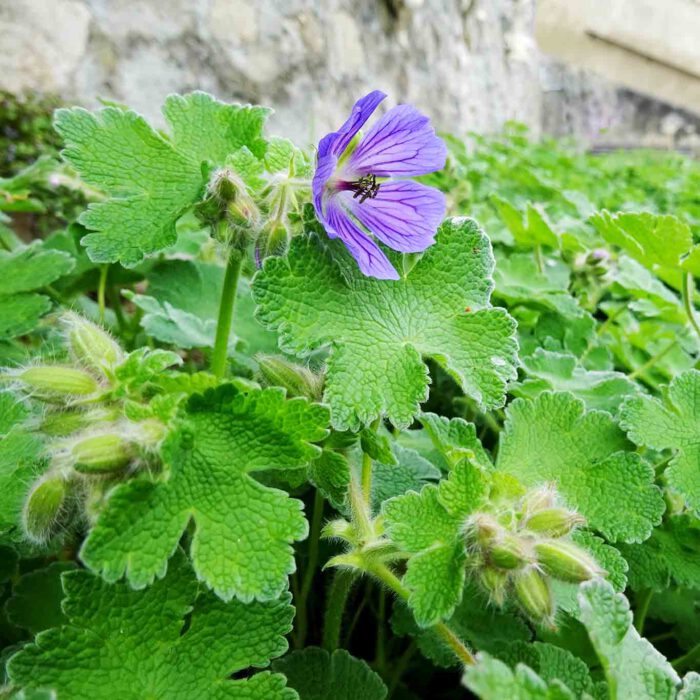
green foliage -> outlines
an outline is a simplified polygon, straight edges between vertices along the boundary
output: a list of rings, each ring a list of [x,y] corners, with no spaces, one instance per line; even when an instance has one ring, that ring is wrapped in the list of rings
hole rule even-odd
[[[433,357],[451,374],[469,396],[485,407],[502,406],[506,381],[514,377],[516,345],[513,338],[514,322],[503,310],[489,307],[493,261],[487,238],[472,220],[454,219],[442,224],[435,243],[400,281],[391,284],[363,277],[342,247],[311,238],[296,238],[287,259],[270,258],[254,281],[254,292],[260,320],[269,328],[279,332],[282,349],[303,357],[320,347],[330,346],[325,398],[331,406],[334,428],[354,430],[383,415],[398,427],[409,425],[418,411],[419,403],[426,398],[428,375],[422,357]],[[388,316],[379,316],[380,309],[392,309]]]
[[[698,316],[700,261],[700,165],[677,154],[636,152],[590,155],[567,143],[533,142],[514,124],[495,137],[471,136],[469,146],[450,137],[447,167],[423,180],[445,192],[449,210],[432,246],[420,254],[387,253],[401,279],[387,282],[362,275],[340,240],[327,236],[310,203],[314,156],[262,131],[270,109],[224,103],[200,92],[166,98],[163,131],[120,104],[98,110],[62,109],[54,115],[65,163],[56,162],[49,138],[41,152],[17,148],[35,161],[0,178],[0,659],[6,699],[155,698],[365,699],[478,697],[490,699],[677,700],[700,698],[700,322]],[[47,185],[76,195],[59,212],[45,196]],[[70,225],[28,245],[23,242],[58,219]]]
[[[29,689],[53,688],[60,698],[80,699],[113,697],[140,699],[147,696],[161,698],[258,698],[262,700],[295,700],[296,694],[285,686],[284,676],[263,672],[241,680],[227,680],[231,674],[253,667],[265,667],[271,658],[282,655],[288,646],[283,636],[289,631],[293,613],[288,597],[263,603],[225,603],[211,594],[198,594],[198,585],[182,553],[178,552],[174,558],[168,575],[144,591],[134,591],[124,584],[110,584],[85,571],[67,572],[62,577],[65,594],[64,610],[68,624],[44,632],[12,658],[8,668],[11,680]],[[186,615],[189,621],[186,630],[182,629]]]

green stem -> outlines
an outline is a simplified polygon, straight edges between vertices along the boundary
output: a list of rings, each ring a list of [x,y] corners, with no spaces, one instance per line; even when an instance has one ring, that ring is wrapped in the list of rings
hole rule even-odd
[[[383,588],[379,588],[379,596],[377,622],[377,632],[375,650],[375,665],[380,669],[384,670],[386,662],[385,637],[386,637],[385,630],[386,598],[386,590]]]
[[[362,485],[362,492],[364,500],[369,509],[371,502],[372,468],[372,458],[364,452],[362,462],[362,477],[361,481]],[[377,418],[370,426],[370,430],[376,432],[379,426],[380,418]]]
[[[296,615],[297,623],[297,635],[295,640],[296,646],[300,648],[304,647],[308,630],[308,597],[310,593],[319,558],[319,543],[324,503],[323,497],[317,489],[315,493],[309,540],[308,558],[298,598],[295,600],[297,611]]]
[[[700,661],[700,643],[698,643],[685,654],[671,662],[671,664],[676,671],[681,672],[685,671],[685,670],[694,668]]]
[[[212,354],[210,370],[218,378],[223,377],[226,369],[228,344],[231,330],[233,313],[239,277],[243,259],[242,253],[237,250],[231,250],[229,254],[220,302],[214,349]]]
[[[324,622],[322,647],[331,653],[339,647],[340,634],[346,603],[355,577],[351,572],[343,570],[337,570],[328,593]]]
[[[418,648],[415,639],[414,639],[399,658],[397,662],[394,665],[394,671],[388,686],[388,698],[391,698],[408,666],[409,662]]]
[[[448,645],[461,662],[467,665],[474,665],[476,662],[474,657],[470,651],[454,632],[444,623],[440,622],[432,627],[433,631]],[[410,593],[400,580],[385,564],[378,562],[371,562],[366,569],[400,597],[407,601],[409,597]]]
[[[696,314],[694,302],[695,287],[693,275],[687,271],[683,276],[682,283],[682,298],[685,311],[689,321],[700,340],[700,321]]]
[[[110,304],[114,311],[118,326],[120,336],[124,336],[127,330],[126,322],[124,314],[117,289],[113,286],[109,286],[106,291]]]
[[[543,274],[545,268],[543,255],[541,245],[536,245],[534,249],[535,259],[538,271]]]
[[[110,265],[106,264],[101,267],[98,288],[98,307],[100,324],[104,324],[105,314],[105,294],[108,276],[109,266]]]
[[[644,627],[647,614],[653,593],[652,589],[643,589],[638,594],[636,598],[636,605],[634,615],[634,626],[641,636],[643,633]]]
[[[671,342],[660,351],[651,357],[643,364],[635,369],[629,376],[630,379],[635,379],[641,375],[645,374],[647,370],[654,366],[654,365],[674,348],[677,342],[675,337]]]

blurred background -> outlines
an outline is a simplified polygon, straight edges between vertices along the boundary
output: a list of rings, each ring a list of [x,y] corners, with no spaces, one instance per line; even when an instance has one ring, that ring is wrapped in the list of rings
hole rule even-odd
[[[269,130],[306,145],[340,124],[357,96],[380,87],[395,101],[412,102],[431,115],[439,128],[457,134],[497,131],[508,119],[525,123],[534,135],[572,136],[596,149],[643,146],[698,152],[700,145],[700,0],[693,0],[383,0],[0,0],[0,88],[3,100],[0,110],[0,130],[7,142],[22,127],[13,111],[15,99],[79,103],[93,108],[101,98],[127,104],[158,122],[160,104],[167,93],[203,89],[222,99],[258,103],[276,108]]]

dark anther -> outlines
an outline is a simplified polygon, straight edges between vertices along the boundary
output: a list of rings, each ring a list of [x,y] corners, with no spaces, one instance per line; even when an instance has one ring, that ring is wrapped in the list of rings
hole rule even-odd
[[[351,184],[350,189],[354,192],[353,199],[360,197],[360,203],[362,203],[369,198],[375,198],[379,192],[380,185],[376,180],[376,175],[370,174],[362,177]]]

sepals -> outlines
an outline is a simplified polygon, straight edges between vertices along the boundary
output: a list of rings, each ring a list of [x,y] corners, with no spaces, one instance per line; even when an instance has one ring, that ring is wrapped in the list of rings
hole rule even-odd
[[[119,433],[106,433],[99,435],[87,437],[75,442],[70,449],[70,456],[75,470],[84,474],[104,474],[121,470],[129,463],[133,456],[132,448]]]
[[[58,528],[67,495],[67,484],[62,475],[55,473],[49,473],[36,482],[31,489],[25,502],[22,515],[22,522],[25,534],[29,540],[38,544],[43,544],[53,536]]]
[[[552,626],[555,610],[555,604],[549,583],[537,566],[532,565],[525,568],[514,577],[514,588],[517,599],[526,614],[535,621],[546,626]]]
[[[559,540],[549,540],[536,543],[534,547],[538,562],[546,574],[563,581],[578,583],[597,577],[603,577],[606,573],[588,553],[571,542]]]
[[[61,319],[68,344],[72,355],[78,364],[84,368],[108,379],[112,379],[114,368],[124,360],[124,353],[114,339],[105,331],[95,324],[75,313],[70,312],[63,315]]]
[[[550,537],[562,537],[568,534],[575,528],[586,524],[586,519],[578,513],[561,507],[551,507],[534,513],[525,521],[525,525],[528,530],[539,535]]]
[[[526,541],[519,537],[506,533],[495,541],[489,548],[487,552],[487,557],[490,564],[497,569],[517,569],[533,561],[531,550]]]
[[[18,372],[15,376],[27,389],[31,390],[39,397],[48,399],[57,398],[83,397],[96,393],[100,387],[96,379],[90,374],[82,370],[63,366],[32,366]]]
[[[323,376],[315,374],[309,369],[301,365],[291,362],[280,356],[268,355],[261,355],[257,357],[260,378],[262,386],[279,386],[285,388],[289,397],[295,397],[302,396],[314,401],[320,400],[323,389]]]

